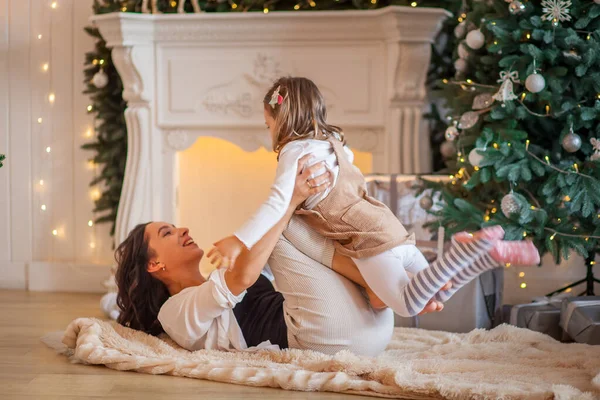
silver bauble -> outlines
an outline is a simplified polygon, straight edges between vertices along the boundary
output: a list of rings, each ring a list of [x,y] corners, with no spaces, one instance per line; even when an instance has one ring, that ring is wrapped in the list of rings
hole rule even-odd
[[[501,203],[501,209],[503,213],[507,218],[511,216],[512,214],[520,212],[520,208],[515,196],[511,193],[509,193],[502,198]]]
[[[457,50],[459,58],[466,60],[469,58],[469,51],[467,46],[466,43],[462,42],[459,45]]]
[[[545,80],[543,76],[539,74],[535,73],[528,76],[525,82],[525,85],[527,89],[528,90],[532,93],[538,93],[545,89]]]
[[[460,39],[464,37],[467,32],[467,28],[466,23],[465,21],[462,21],[455,27],[454,32],[456,38]]]
[[[97,87],[97,88],[101,88],[105,87],[108,83],[109,82],[109,78],[107,74],[101,69],[93,76],[92,81],[93,85]]]
[[[475,167],[479,167],[482,160],[483,160],[484,156],[478,153],[480,152],[477,151],[482,151],[485,149],[477,148],[473,148],[469,154],[468,159],[470,164]]]
[[[562,142],[562,146],[564,150],[570,153],[572,153],[576,152],[581,148],[582,142],[581,137],[578,135],[572,132],[570,132],[563,138]]]
[[[453,142],[451,141],[445,141],[441,144],[440,148],[440,152],[444,159],[449,159],[455,156],[456,154],[456,148]]]
[[[425,210],[430,210],[433,206],[433,201],[431,197],[427,196],[423,196],[419,201],[420,206]]]
[[[517,0],[513,0],[509,5],[509,12],[514,15],[515,15],[519,14],[525,10],[525,6],[519,1]]]
[[[464,59],[460,58],[454,62],[454,66],[457,71],[462,72],[467,72],[468,68],[468,64]]]
[[[454,141],[459,134],[459,132],[456,126],[450,126],[446,129],[445,134],[445,136],[446,140],[450,141]]]
[[[485,37],[481,31],[479,30],[473,30],[467,34],[466,41],[467,45],[472,49],[477,50],[481,48],[482,48],[485,43]]]

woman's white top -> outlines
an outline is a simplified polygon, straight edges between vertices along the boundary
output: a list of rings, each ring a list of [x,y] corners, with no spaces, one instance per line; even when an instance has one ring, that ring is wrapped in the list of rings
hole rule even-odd
[[[271,188],[268,199],[262,204],[252,217],[245,222],[234,234],[249,250],[285,215],[291,201],[298,172],[298,160],[309,153],[313,156],[309,162],[308,166],[324,161],[327,169],[331,171],[334,180],[327,190],[312,196],[307,199],[304,204],[304,209],[311,209],[327,196],[336,184],[339,173],[339,168],[336,155],[330,142],[325,140],[305,139],[290,142],[280,151],[275,180]],[[344,145],[344,150],[349,162],[353,163],[354,155],[348,147]],[[319,176],[327,170],[323,169],[314,175]]]

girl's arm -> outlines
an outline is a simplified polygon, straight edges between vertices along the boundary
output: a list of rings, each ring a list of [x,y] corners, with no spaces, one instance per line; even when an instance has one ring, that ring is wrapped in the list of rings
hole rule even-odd
[[[238,295],[256,282],[280,236],[297,207],[308,197],[326,190],[330,184],[331,178],[329,172],[313,179],[309,177],[324,166],[317,164],[305,169],[302,173],[296,175],[292,198],[283,216],[250,250],[244,249],[236,260],[232,268],[225,273],[226,284],[233,295]],[[219,266],[221,254],[213,248],[208,255],[212,263]],[[298,160],[298,171],[302,171],[305,164],[311,156],[307,155]],[[234,237],[228,237],[214,244],[217,245],[224,241],[238,240]]]

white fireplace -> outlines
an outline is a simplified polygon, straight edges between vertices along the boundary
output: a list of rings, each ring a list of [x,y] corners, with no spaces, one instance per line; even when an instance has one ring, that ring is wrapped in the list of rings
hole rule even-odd
[[[429,171],[429,139],[422,125],[422,110],[425,98],[425,80],[430,58],[430,45],[448,12],[440,9],[389,7],[380,10],[320,12],[224,13],[173,15],[150,15],[119,13],[96,16],[92,19],[112,50],[112,57],[124,83],[124,97],[128,104],[126,115],[129,147],[125,181],[118,212],[116,239],[119,243],[137,223],[152,220],[178,221],[178,170],[177,153],[190,148],[199,137],[221,138],[249,152],[269,144],[262,117],[262,99],[268,86],[280,75],[306,76],[313,79],[323,92],[327,103],[330,122],[343,127],[351,147],[372,154],[372,171],[386,173],[416,173]]]

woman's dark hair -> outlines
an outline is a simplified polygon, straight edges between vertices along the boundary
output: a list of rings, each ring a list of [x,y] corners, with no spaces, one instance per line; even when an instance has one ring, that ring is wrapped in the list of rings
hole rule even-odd
[[[117,321],[122,325],[156,336],[164,331],[157,317],[161,307],[170,296],[166,285],[151,275],[147,270],[150,259],[154,255],[145,236],[145,229],[148,223],[138,225],[130,232],[128,236],[118,247],[115,252],[117,267],[115,278],[118,289],[117,304],[121,311]]]

